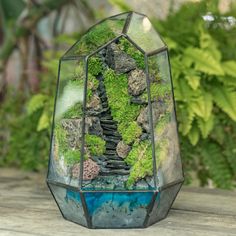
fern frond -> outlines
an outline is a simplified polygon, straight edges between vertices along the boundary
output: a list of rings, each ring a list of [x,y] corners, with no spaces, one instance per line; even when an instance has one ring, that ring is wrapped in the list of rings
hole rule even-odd
[[[225,74],[233,77],[236,77],[236,62],[234,61],[225,61],[227,62],[223,62],[222,65],[223,69],[225,72]]]
[[[206,121],[208,120],[211,114],[213,106],[212,98],[211,94],[204,92],[206,91],[201,91],[201,95],[197,98],[196,98],[194,102],[191,103],[191,107],[195,114],[197,115]]]
[[[220,107],[232,120],[236,121],[236,92],[226,87],[224,87],[219,85],[212,88],[213,98],[218,107]]]
[[[198,128],[196,124],[194,123],[193,123],[192,127],[189,133],[188,132],[188,137],[192,145],[195,146],[198,142],[200,137],[200,133]]]
[[[212,130],[214,126],[214,117],[212,114],[208,120],[205,120],[201,118],[197,118],[197,120],[198,126],[201,132],[202,136],[204,139],[208,137],[208,136]]]
[[[49,115],[47,111],[44,111],[41,115],[39,119],[39,121],[37,127],[37,131],[41,131],[45,129],[49,128],[50,124],[50,119]]]
[[[224,75],[224,71],[221,66],[220,62],[215,59],[208,51],[204,51],[198,48],[188,47],[190,48],[185,49],[184,54],[185,57],[187,57],[192,60],[192,61],[195,65],[195,69],[201,72],[211,75]]]
[[[226,159],[222,154],[220,147],[217,144],[213,143],[208,143],[203,147],[202,151],[203,161],[206,166],[207,166],[209,173],[209,174],[213,181],[216,185],[216,187],[225,188],[232,188],[232,174],[229,167]]]
[[[42,108],[43,108],[44,104],[44,103],[47,99],[47,96],[43,94],[37,94],[33,96],[30,100],[27,106],[27,111],[28,115],[30,115],[37,111],[38,110]]]

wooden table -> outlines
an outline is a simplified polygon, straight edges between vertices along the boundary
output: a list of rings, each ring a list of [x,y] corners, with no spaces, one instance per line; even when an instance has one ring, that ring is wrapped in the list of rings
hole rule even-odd
[[[216,236],[220,235],[225,236],[236,235],[236,192],[219,190],[212,190],[200,188],[195,188],[183,187],[178,196],[167,218],[164,220],[148,228],[144,229],[120,230],[91,230],[64,220],[61,215],[45,184],[44,175],[21,172],[16,170],[8,169],[0,169],[0,236],[37,236],[70,236],[74,235],[79,236],[100,236],[98,235],[107,236],[167,236],[171,235],[186,236],[196,235],[197,236]]]

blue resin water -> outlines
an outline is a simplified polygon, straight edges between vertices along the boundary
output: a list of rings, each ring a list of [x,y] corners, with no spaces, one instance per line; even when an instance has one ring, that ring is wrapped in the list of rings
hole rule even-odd
[[[126,193],[114,193],[105,192],[107,193],[95,192],[88,192],[90,193],[85,193],[85,196],[88,210],[91,216],[98,208],[100,208],[103,204],[111,202],[113,206],[114,205],[118,207],[122,207],[123,204],[129,204],[129,210],[134,210],[132,209],[143,207],[147,207],[151,201],[153,194],[152,192]]]
[[[107,225],[114,227],[125,227],[129,228],[132,227],[143,227],[143,224],[147,215],[147,211],[148,207],[151,203],[154,192],[85,192],[84,195],[89,215],[90,215],[94,226],[102,228],[106,228]],[[80,194],[71,190],[67,190],[66,199],[74,201],[81,204]]]
[[[74,200],[76,202],[81,204],[81,199],[80,194],[81,193],[77,192],[67,189],[66,196],[66,200]]]
[[[105,203],[112,201],[113,203],[117,203],[120,207],[123,203],[130,203],[130,210],[133,210],[134,208],[141,207],[147,207],[147,206],[151,201],[153,194],[153,192],[136,192],[132,193],[112,192],[88,192],[84,194],[85,196],[87,207],[88,210],[90,215],[91,215],[99,208]],[[73,200],[81,204],[81,200],[79,192],[75,192],[71,190],[67,190],[67,194],[66,198],[69,199]]]

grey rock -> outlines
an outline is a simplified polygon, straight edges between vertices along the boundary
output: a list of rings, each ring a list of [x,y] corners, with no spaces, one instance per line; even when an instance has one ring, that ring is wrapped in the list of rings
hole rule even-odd
[[[117,155],[113,155],[109,154],[109,155],[104,154],[104,157],[105,155],[106,159],[111,160],[121,160],[121,158]]]
[[[145,73],[141,70],[137,69],[132,71],[131,72],[128,79],[128,90],[131,95],[135,96],[139,95],[145,90],[147,86],[146,82],[146,78]]]
[[[101,115],[101,111],[88,110],[84,113],[88,116],[100,116]]]
[[[71,148],[75,148],[79,146],[78,144],[80,143],[82,135],[82,119],[62,119],[61,122],[62,126],[67,132],[67,137],[68,143]]]
[[[152,109],[153,123],[155,123],[160,117],[160,115],[165,113],[166,109],[166,107],[165,103],[164,103],[160,101],[156,101],[152,103]]]
[[[120,141],[117,145],[116,150],[117,154],[122,158],[125,158],[128,154],[130,150],[131,149],[129,145],[126,144],[122,141]]]
[[[156,176],[148,176],[147,178],[146,176],[146,181],[149,187],[153,188],[154,186],[154,177]]]
[[[99,135],[97,136],[102,136],[103,132],[103,130],[101,126],[100,121],[98,117],[86,117],[85,120],[85,132],[90,134]]]
[[[148,106],[144,108],[143,108],[140,113],[137,119],[138,124],[141,125],[141,126],[145,131],[149,133],[150,132],[149,115],[149,111]],[[160,115],[165,113],[165,109],[166,109],[164,104],[157,101],[152,103],[152,113],[153,123],[157,123],[155,122],[159,119]]]
[[[88,102],[87,107],[89,109],[93,109],[91,110],[97,111],[101,110],[102,107],[100,98],[99,97],[96,93],[94,94],[93,94],[90,101]]]
[[[105,168],[101,171],[103,172],[99,174],[102,175],[129,175],[130,170],[129,172],[129,170],[121,169],[111,169],[109,168],[105,169]]]
[[[119,48],[117,44],[114,43],[109,46],[108,46],[106,54],[106,62],[110,68],[114,69],[117,73],[125,73],[130,71],[136,68],[136,63],[134,59],[121,50]]]
[[[141,111],[137,119],[137,123],[147,132],[150,132],[149,118],[148,115],[149,114],[148,111],[148,106],[146,107],[141,109]]]
[[[140,179],[142,180],[137,181],[135,185],[135,189],[148,189],[148,184],[144,179]]]
[[[149,103],[147,102],[146,101],[141,99],[142,98],[136,97],[132,97],[130,100],[131,103],[142,105],[146,105]]]
[[[140,137],[141,142],[142,141],[145,140],[150,139],[150,135],[147,133],[143,133]]]
[[[112,155],[116,155],[116,151],[114,150],[105,150],[107,151],[103,154]]]

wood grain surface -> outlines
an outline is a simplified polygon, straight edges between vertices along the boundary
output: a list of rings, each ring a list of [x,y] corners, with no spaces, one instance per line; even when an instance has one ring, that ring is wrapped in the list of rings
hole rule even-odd
[[[236,191],[227,191],[212,189],[195,188],[183,187],[180,192],[166,219],[145,229],[113,229],[101,230],[89,229],[64,220],[46,186],[44,174],[33,174],[11,169],[0,169],[0,236],[25,236],[29,235],[40,236],[77,236],[81,235],[86,236],[147,236],[170,236],[174,235],[183,236],[190,236],[194,235],[199,236],[227,236],[236,235]]]

